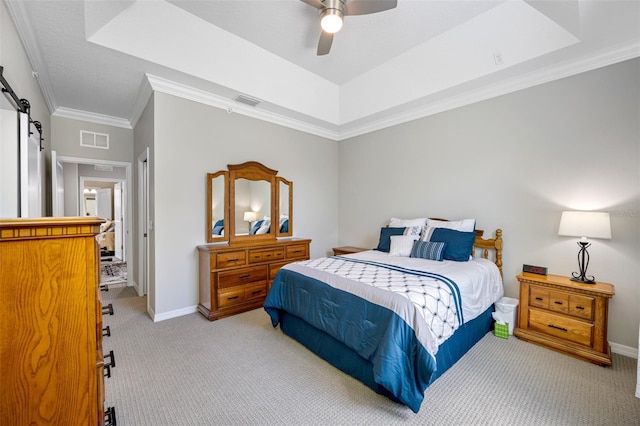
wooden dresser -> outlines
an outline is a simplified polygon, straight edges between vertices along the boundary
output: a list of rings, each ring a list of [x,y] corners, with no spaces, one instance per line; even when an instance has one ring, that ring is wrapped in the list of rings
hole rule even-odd
[[[105,420],[102,339],[102,310],[99,287],[99,254],[96,239],[101,221],[94,218],[44,218],[34,219],[0,220],[0,333],[0,425],[103,425]]]
[[[199,301],[198,310],[211,321],[261,307],[264,302],[267,293],[276,274],[281,267],[291,262],[309,259],[309,247],[311,240],[306,239],[288,238],[266,242],[246,244],[211,244],[199,246]]]
[[[518,325],[513,334],[521,339],[545,346],[600,365],[611,366],[611,352],[607,339],[608,305],[609,299],[613,297],[615,290],[612,284],[598,282],[594,284],[584,284],[572,281],[568,277],[553,275],[544,276],[523,273],[517,276],[520,283],[520,296]]]

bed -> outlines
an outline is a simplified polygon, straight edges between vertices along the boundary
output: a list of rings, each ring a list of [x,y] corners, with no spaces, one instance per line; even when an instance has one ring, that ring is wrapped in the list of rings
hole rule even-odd
[[[285,265],[276,275],[264,305],[274,327],[280,326],[281,330],[339,369],[356,378],[375,391],[405,405],[417,413],[423,401],[425,389],[458,360],[492,328],[493,303],[503,296],[502,274],[502,230],[496,230],[494,238],[483,238],[483,231],[475,230],[475,220],[468,231],[469,223],[457,230],[462,221],[452,222],[448,225],[425,219],[425,225],[411,225],[423,219],[398,220],[394,224],[393,217],[390,225],[381,229],[378,248],[353,254],[327,257]],[[462,236],[465,240],[464,249],[457,252]],[[448,246],[454,251],[446,252]]]

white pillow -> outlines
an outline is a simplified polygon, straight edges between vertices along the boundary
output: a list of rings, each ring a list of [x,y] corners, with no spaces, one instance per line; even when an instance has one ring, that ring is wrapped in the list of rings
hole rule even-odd
[[[256,231],[256,235],[261,234],[266,234],[269,230],[271,224],[270,220],[264,220],[260,228]]]
[[[389,227],[410,227],[417,226],[424,227],[427,221],[427,218],[405,219],[401,219],[392,217],[389,222]]]
[[[410,256],[414,243],[419,236],[413,235],[396,235],[390,237],[390,247],[389,256],[402,256],[406,257]]]
[[[434,228],[445,228],[459,231],[464,232],[471,232],[475,230],[475,219],[466,219],[455,221],[444,221],[440,220],[428,219],[426,223],[426,228],[422,240],[425,241],[429,241]]]

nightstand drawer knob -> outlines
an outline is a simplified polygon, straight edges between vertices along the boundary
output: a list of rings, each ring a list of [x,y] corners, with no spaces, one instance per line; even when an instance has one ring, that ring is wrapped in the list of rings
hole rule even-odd
[[[564,332],[568,332],[569,331],[565,328],[553,325],[554,324],[549,324],[548,327],[556,329]]]
[[[543,298],[539,297],[534,298],[539,301],[543,301]]]
[[[576,306],[576,309],[583,310],[584,310],[586,309],[582,306]]]
[[[563,302],[558,301],[554,301],[555,304],[559,305],[563,305]]]

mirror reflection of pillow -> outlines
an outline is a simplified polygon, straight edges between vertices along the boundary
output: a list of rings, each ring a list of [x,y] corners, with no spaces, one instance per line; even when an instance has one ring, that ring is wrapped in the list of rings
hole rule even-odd
[[[257,235],[264,234],[268,233],[270,229],[271,221],[269,220],[263,220],[263,222],[259,229],[256,232]]]

